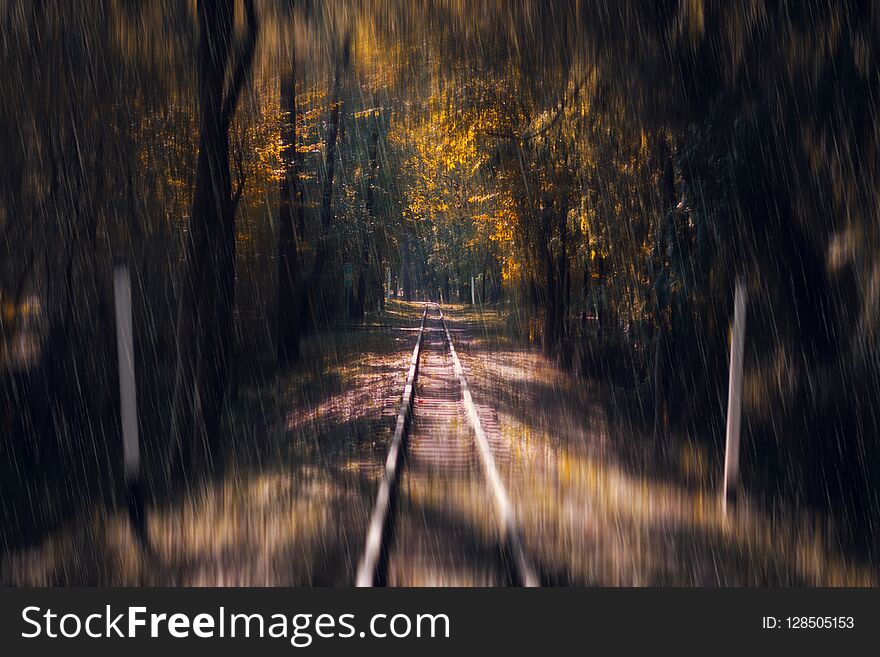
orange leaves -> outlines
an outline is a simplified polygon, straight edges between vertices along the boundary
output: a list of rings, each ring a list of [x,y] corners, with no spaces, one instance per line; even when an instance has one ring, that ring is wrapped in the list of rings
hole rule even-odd
[[[505,285],[514,285],[523,279],[524,265],[519,259],[512,255],[504,258],[502,268],[502,279]]]
[[[323,152],[323,142],[318,142],[310,144],[301,144],[297,146],[297,152],[301,154],[315,154]]]

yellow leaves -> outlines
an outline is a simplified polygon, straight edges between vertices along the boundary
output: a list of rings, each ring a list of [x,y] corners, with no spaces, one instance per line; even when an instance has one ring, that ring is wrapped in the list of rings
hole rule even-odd
[[[282,155],[283,145],[279,136],[273,136],[274,138],[263,141],[256,141],[253,146],[254,158],[256,162],[255,168],[261,173],[266,176],[267,180],[272,182],[280,180],[283,173],[280,165]]]
[[[504,284],[508,285],[512,285],[520,281],[523,276],[523,265],[518,259],[513,256],[504,258],[502,269],[502,279]]]
[[[377,117],[381,112],[382,108],[377,107],[366,109],[354,112],[354,117],[356,118]]]
[[[524,276],[525,263],[515,255],[515,237],[519,222],[518,207],[513,198],[513,187],[499,183],[498,179],[487,180],[478,174],[484,163],[494,156],[493,148],[496,140],[487,136],[491,132],[503,132],[497,108],[487,109],[464,105],[451,95],[456,91],[451,88],[435,88],[427,99],[408,107],[406,113],[391,115],[389,142],[404,153],[402,170],[408,179],[403,187],[405,195],[405,214],[413,221],[430,221],[437,234],[459,240],[454,248],[479,253],[479,259],[488,253],[502,262],[502,283],[513,284]],[[461,221],[467,225],[454,226]]]
[[[489,126],[497,122],[497,117],[487,112],[461,108],[450,110],[455,104],[449,97],[452,91],[435,89],[425,103],[422,109],[416,108],[404,119],[395,121],[392,126],[391,140],[414,150],[417,156],[414,166],[420,171],[431,172],[433,176],[451,174],[467,177],[477,172],[487,154],[481,151],[481,136]]]
[[[494,216],[494,230],[490,238],[494,242],[507,245],[512,251],[514,238],[514,228],[517,220],[517,216],[510,206],[503,206],[498,208]]]
[[[580,218],[580,229],[582,234],[586,236],[591,235],[591,213],[585,211],[581,213]]]

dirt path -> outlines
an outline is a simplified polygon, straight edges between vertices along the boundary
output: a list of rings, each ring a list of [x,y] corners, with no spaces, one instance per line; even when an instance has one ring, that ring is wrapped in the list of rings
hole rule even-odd
[[[314,339],[306,345],[304,362],[295,372],[242,385],[241,399],[231,411],[223,469],[191,495],[154,504],[148,519],[154,547],[149,555],[135,547],[120,509],[101,504],[34,547],[2,556],[0,583],[10,585],[344,585],[352,584],[419,322],[421,305],[390,304],[386,314],[364,327]],[[445,314],[498,468],[510,494],[525,549],[545,583],[568,585],[877,585],[877,572],[842,557],[836,550],[825,519],[795,512],[771,517],[746,503],[733,519],[722,515],[710,463],[698,453],[676,455],[691,468],[659,473],[643,440],[627,428],[608,425],[597,388],[564,372],[533,350],[506,338],[501,314],[450,307]],[[473,555],[492,543],[486,489],[473,476],[465,420],[448,409],[450,386],[431,386],[448,373],[440,333],[432,329],[418,405],[438,408],[415,427],[409,475],[405,474],[402,526],[421,530],[409,534],[416,545],[398,544],[401,568],[389,578],[395,584],[498,584],[491,559],[463,560],[462,545]]]

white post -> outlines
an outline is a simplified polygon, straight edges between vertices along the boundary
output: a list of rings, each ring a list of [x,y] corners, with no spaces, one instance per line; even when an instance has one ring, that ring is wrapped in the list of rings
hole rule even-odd
[[[472,305],[476,305],[475,300],[475,290],[474,277],[472,274],[471,279],[471,289]]]
[[[139,449],[136,402],[136,389],[134,369],[131,305],[131,289],[128,268],[124,265],[118,265],[114,272],[114,287],[119,383],[121,407],[121,424],[123,436],[123,453],[126,479],[137,478],[139,471]]]
[[[138,540],[145,541],[145,530],[143,510],[143,502],[140,489],[140,465],[133,344],[131,289],[128,267],[121,263],[114,268],[114,291],[119,381],[124,469],[126,485],[128,492],[129,514]]]
[[[746,323],[746,289],[743,281],[738,279],[735,286],[734,316],[730,355],[728,402],[723,495],[722,505],[725,512],[735,503],[739,479],[739,461],[741,418],[743,374],[744,343]]]

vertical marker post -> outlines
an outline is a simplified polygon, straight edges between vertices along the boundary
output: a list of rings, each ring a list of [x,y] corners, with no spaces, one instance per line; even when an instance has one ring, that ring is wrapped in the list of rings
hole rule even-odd
[[[130,277],[127,265],[118,263],[114,269],[114,292],[117,346],[124,468],[129,517],[136,537],[143,545],[147,544],[146,526],[140,476],[140,461],[137,416],[136,390],[134,364]]]
[[[471,301],[472,305],[476,305],[475,298],[475,286],[474,277],[472,274],[471,279]]]
[[[739,461],[742,397],[744,345],[746,322],[746,301],[747,295],[745,285],[742,279],[738,279],[735,286],[734,317],[731,342],[725,458],[722,506],[725,514],[730,506],[735,506],[739,482]]]

